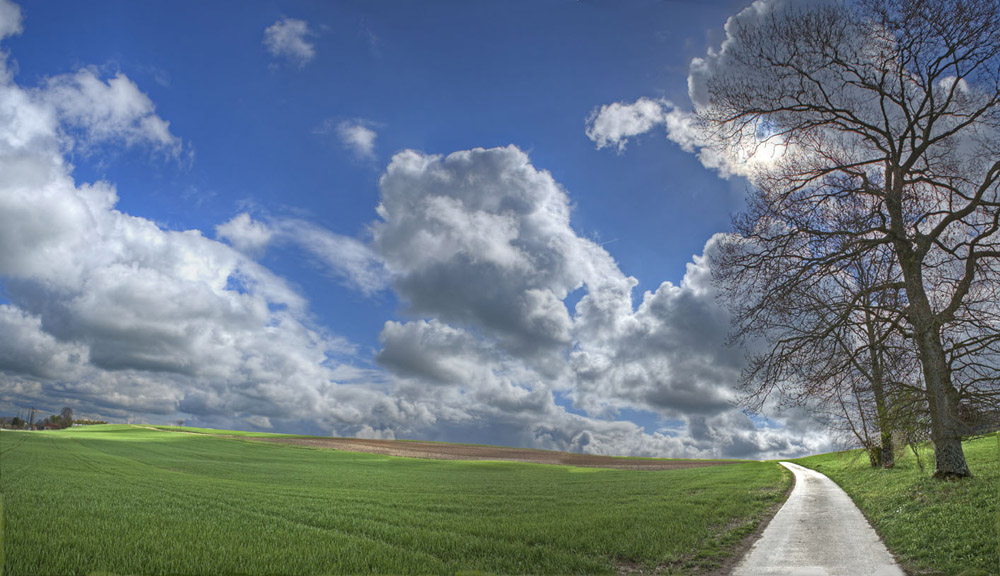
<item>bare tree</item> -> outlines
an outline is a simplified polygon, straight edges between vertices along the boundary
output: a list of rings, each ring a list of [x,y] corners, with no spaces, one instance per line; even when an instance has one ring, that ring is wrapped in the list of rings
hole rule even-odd
[[[741,377],[744,407],[759,412],[768,400],[808,408],[832,429],[848,433],[868,451],[873,466],[890,467],[894,466],[893,433],[909,428],[914,418],[909,402],[896,401],[902,387],[913,387],[912,354],[900,329],[900,284],[889,276],[897,272],[889,250],[881,250],[881,260],[849,264],[835,274],[813,275],[805,282],[797,266],[790,263],[785,249],[775,252],[741,239],[753,230],[743,230],[738,221],[735,236],[724,242],[713,266],[714,279],[734,316],[733,342],[755,349]]]
[[[995,0],[862,0],[858,2],[775,11],[755,25],[733,26],[724,56],[725,69],[708,82],[708,103],[699,108],[699,117],[721,144],[753,157],[762,146],[782,152],[776,160],[756,163],[752,175],[755,199],[740,231],[744,239],[796,269],[795,282],[812,283],[841,273],[850,263],[872,261],[879,250],[890,249],[900,279],[880,288],[901,288],[905,299],[900,310],[919,360],[935,452],[935,478],[969,477],[961,443],[964,428],[959,413],[963,395],[996,398],[998,367],[983,361],[987,348],[977,349],[977,338],[995,351],[997,324],[975,322],[975,310],[989,306],[979,294],[994,292],[1000,276],[1000,4]],[[852,215],[846,227],[843,214]]]

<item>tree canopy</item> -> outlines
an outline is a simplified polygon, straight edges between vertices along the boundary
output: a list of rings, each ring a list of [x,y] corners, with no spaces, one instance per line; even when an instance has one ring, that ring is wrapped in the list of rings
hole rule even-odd
[[[748,174],[754,188],[748,209],[737,218],[719,277],[723,284],[745,288],[729,292],[739,332],[769,335],[770,360],[779,359],[789,340],[788,317],[812,339],[828,347],[825,358],[839,358],[869,374],[903,341],[917,359],[918,382],[929,418],[938,478],[970,475],[962,452],[963,406],[995,407],[1000,393],[1000,291],[1000,3],[989,0],[864,0],[853,4],[772,5],[751,19],[730,23],[728,41],[716,59],[697,110],[700,122],[718,145],[746,158],[757,158]],[[773,390],[783,379],[770,378],[763,391]],[[852,335],[840,329],[864,326],[868,327]]]

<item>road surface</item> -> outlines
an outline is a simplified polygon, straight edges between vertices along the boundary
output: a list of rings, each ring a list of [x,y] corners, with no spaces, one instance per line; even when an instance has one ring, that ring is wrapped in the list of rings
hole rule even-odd
[[[794,473],[796,482],[791,494],[757,541],[733,570],[733,576],[769,576],[774,575],[819,576],[905,576],[874,530],[846,493],[825,475],[792,463],[780,462]]]

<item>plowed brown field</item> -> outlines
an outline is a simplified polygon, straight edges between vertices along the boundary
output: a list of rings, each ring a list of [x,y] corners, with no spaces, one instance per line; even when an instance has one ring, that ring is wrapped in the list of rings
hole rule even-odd
[[[735,462],[720,460],[677,460],[630,458],[504,447],[412,441],[334,438],[254,438],[257,440],[331,449],[405,457],[447,460],[476,460],[509,461],[588,467],[642,470],[665,470],[723,465]]]

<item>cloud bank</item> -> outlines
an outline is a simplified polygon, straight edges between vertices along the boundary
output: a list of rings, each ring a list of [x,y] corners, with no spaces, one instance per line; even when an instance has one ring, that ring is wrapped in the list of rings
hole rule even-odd
[[[654,456],[773,457],[814,451],[828,442],[799,423],[758,425],[732,407],[730,387],[743,364],[739,353],[722,346],[729,319],[716,304],[709,279],[716,239],[688,265],[683,281],[635,295],[636,280],[623,273],[609,252],[573,231],[569,193],[516,146],[433,155],[411,150],[395,153],[378,182],[379,202],[365,239],[340,235],[300,218],[256,218],[244,212],[217,226],[214,240],[195,230],[172,230],[118,208],[119,192],[109,181],[77,182],[64,154],[115,146],[173,151],[183,144],[135,83],[122,73],[106,80],[87,68],[22,88],[0,59],[0,281],[6,301],[0,303],[0,408],[22,405],[74,406],[78,413],[122,419],[133,413],[161,422],[180,416],[199,424],[347,435],[485,442],[587,452]],[[277,241],[297,246],[331,275],[367,295],[390,289],[402,303],[401,316],[384,322],[374,358],[313,320],[307,299],[256,259]],[[607,143],[634,136],[648,121],[666,123],[646,103],[626,122],[598,124]],[[2,21],[0,35],[21,30],[17,22]],[[637,412],[647,416],[645,428],[628,419]],[[8,3],[0,2],[0,13],[11,14]]]
[[[536,169],[524,151],[512,147],[467,150],[440,157],[407,150],[394,156],[380,182],[381,197],[371,243],[389,271],[392,288],[405,303],[410,322],[387,322],[380,337],[383,347],[376,359],[398,379],[400,394],[434,394],[440,406],[467,405],[461,415],[488,411],[476,420],[493,423],[493,435],[570,449],[607,450],[616,444],[637,453],[743,456],[807,451],[826,440],[799,429],[759,428],[732,407],[731,387],[742,368],[742,353],[723,346],[729,317],[715,304],[709,269],[717,240],[709,240],[704,255],[695,257],[680,285],[665,283],[633,302],[636,280],[624,274],[603,247],[577,235],[570,225],[569,195],[547,172]],[[623,410],[643,411],[683,423],[681,434],[643,430],[633,424],[612,420]],[[566,303],[571,292],[581,296],[571,309]],[[569,410],[554,400],[558,397],[570,400]]]
[[[176,148],[181,142],[132,81],[122,74],[105,81],[89,69],[44,80],[34,89],[21,88],[0,61],[0,277],[7,302],[0,305],[0,399],[8,407],[17,404],[75,405],[79,410],[121,419],[132,413],[151,415],[187,414],[200,421],[225,421],[250,427],[310,418],[324,429],[360,430],[372,405],[393,402],[360,369],[342,362],[356,353],[349,343],[311,322],[306,301],[283,281],[241,252],[192,230],[166,230],[150,220],[118,211],[118,190],[108,181],[77,183],[63,155],[69,150],[107,145]],[[262,243],[243,226],[244,247]]]

